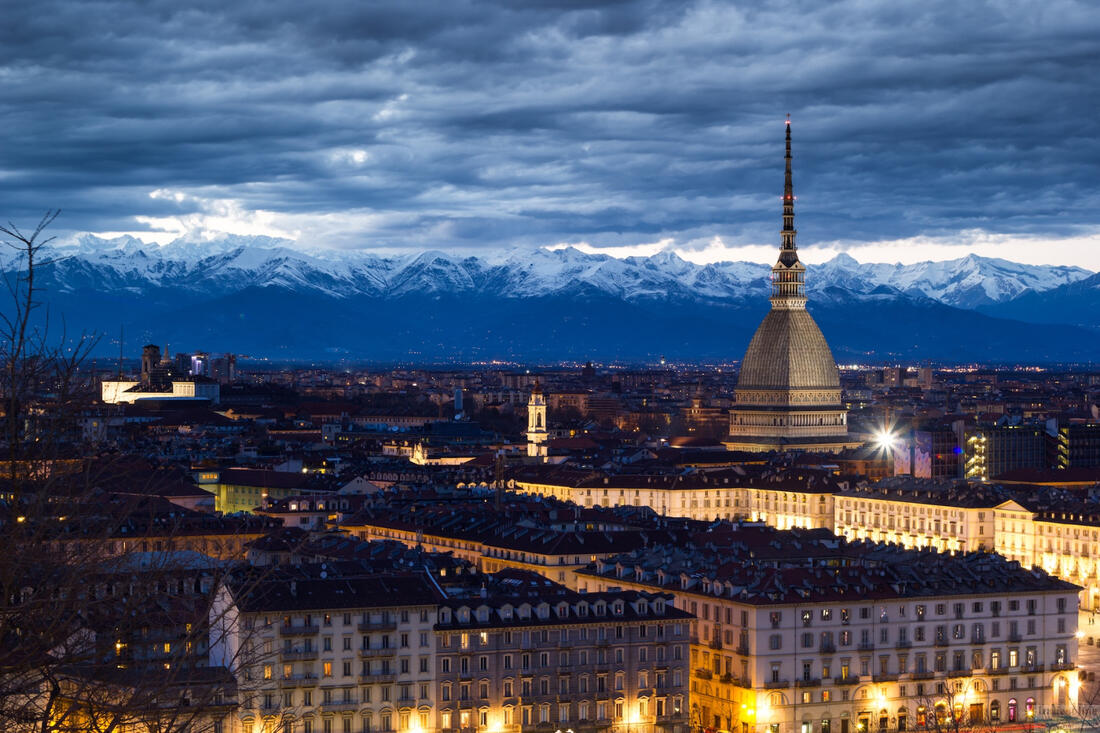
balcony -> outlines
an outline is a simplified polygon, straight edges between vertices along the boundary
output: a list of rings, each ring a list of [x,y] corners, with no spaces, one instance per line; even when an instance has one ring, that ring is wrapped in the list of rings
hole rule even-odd
[[[288,662],[295,661],[300,661],[315,660],[318,656],[318,651],[313,649],[307,650],[293,649],[295,650],[284,650],[280,653],[281,659]]]
[[[857,684],[859,680],[858,676],[849,675],[847,676],[840,676],[833,678],[834,685],[852,685]]]
[[[873,675],[873,681],[877,683],[878,682],[888,682],[897,681],[899,678],[899,674],[895,673],[880,673]]]
[[[912,647],[912,642],[908,640],[898,640],[895,644],[895,649],[908,649]]]
[[[281,681],[283,687],[312,687],[317,685],[317,678],[312,675],[298,675],[296,676],[284,677]]]
[[[952,678],[964,677],[972,675],[972,669],[968,667],[964,667],[962,668],[958,668],[952,669],[947,672],[947,677]]]
[[[912,680],[923,680],[932,679],[935,675],[935,671],[924,670],[926,671],[921,671],[913,672],[911,676]]]
[[[371,658],[392,657],[396,655],[397,649],[393,647],[388,647],[386,648],[368,648],[366,649],[360,648],[359,652],[360,658]]]
[[[1018,632],[1009,632],[1006,639],[1010,642],[1022,642],[1022,635]]]
[[[790,682],[787,680],[781,680],[777,681],[766,681],[764,684],[765,689],[785,689],[790,687]]]
[[[1006,667],[999,667],[997,668],[992,668],[987,671],[987,675],[999,676],[1003,676],[1009,674],[1010,670]]]
[[[306,625],[284,625],[280,627],[280,634],[284,636],[305,635],[315,635],[319,633],[320,627],[316,625]]]
[[[741,655],[746,656],[750,655],[750,651],[748,645],[744,644],[739,644],[735,650],[737,654]]]
[[[320,705],[322,712],[335,712],[354,711],[358,710],[359,706],[357,702],[348,700],[350,701],[342,701],[324,702]]]
[[[382,621],[377,621],[361,623],[358,624],[358,631],[364,633],[390,631],[396,630],[397,626],[396,620],[386,620]]]
[[[858,646],[858,651],[873,651],[875,648],[875,644],[871,642],[860,642]]]
[[[937,637],[934,642],[934,645],[938,647],[944,647],[949,646],[949,639],[946,637]]]
[[[713,677],[711,670],[704,668],[697,668],[694,672],[696,677],[700,679],[711,680]]]
[[[396,674],[392,673],[380,673],[378,674],[360,675],[359,680],[361,684],[386,684],[395,682],[396,678]]]
[[[826,654],[835,653],[836,649],[835,644],[831,642],[822,642],[820,646],[820,653]]]
[[[796,680],[795,684],[796,688],[811,688],[818,687],[822,684],[820,679],[802,679],[800,680]]]
[[[1025,673],[1026,674],[1043,672],[1045,669],[1045,665],[1041,664],[1034,664],[1030,665],[1021,665],[1019,669],[1021,673]]]
[[[715,640],[710,642],[708,646],[712,649],[719,650],[723,649],[723,643],[719,640]]]
[[[1051,671],[1061,671],[1074,670],[1076,667],[1075,663],[1069,662],[1056,663],[1058,662],[1050,664]]]

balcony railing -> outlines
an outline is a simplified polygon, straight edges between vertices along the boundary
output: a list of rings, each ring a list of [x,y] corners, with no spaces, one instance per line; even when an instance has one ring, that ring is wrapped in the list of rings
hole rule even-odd
[[[382,684],[395,682],[396,678],[396,673],[380,673],[378,674],[359,675],[360,684]]]
[[[859,680],[858,676],[849,675],[847,676],[838,676],[833,679],[834,684],[839,685],[852,685],[857,684]]]
[[[790,687],[790,682],[787,680],[781,680],[777,681],[766,681],[763,686],[767,689],[785,689]]]
[[[284,661],[307,660],[311,660],[316,659],[318,655],[318,651],[313,649],[308,650],[295,649],[291,650],[283,650],[281,653],[281,657]]]
[[[822,684],[820,679],[799,679],[801,680],[796,680],[795,685],[798,688],[809,688],[818,687]]]
[[[858,646],[858,650],[863,651],[873,651],[875,648],[875,644],[871,642],[860,642]]]
[[[316,625],[306,625],[284,625],[280,627],[280,633],[285,636],[294,635],[314,635],[319,633],[320,627]]]
[[[338,701],[324,702],[320,705],[323,712],[331,712],[354,711],[359,708],[359,703],[350,700],[346,701],[340,700]]]
[[[396,620],[385,620],[381,621],[374,621],[362,622],[358,624],[358,628],[359,632],[363,633],[387,631],[391,631],[396,630],[397,626]]]
[[[296,687],[309,687],[316,686],[317,682],[317,678],[312,675],[293,675],[291,676],[282,678],[282,684],[285,688],[289,686]]]
[[[366,649],[360,648],[359,653],[361,658],[391,657],[396,655],[397,649],[393,647],[389,647],[385,648],[368,648]]]
[[[907,649],[912,647],[912,642],[908,640],[898,640],[895,644],[895,649]]]

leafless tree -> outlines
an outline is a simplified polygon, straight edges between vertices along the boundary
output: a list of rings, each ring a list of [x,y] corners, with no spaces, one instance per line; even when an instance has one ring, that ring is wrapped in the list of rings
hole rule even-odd
[[[223,668],[210,667],[206,651],[216,638],[215,591],[244,559],[242,544],[251,526],[246,522],[204,515],[173,506],[158,493],[156,482],[172,478],[165,472],[134,472],[132,460],[84,454],[72,431],[90,386],[82,381],[82,365],[97,341],[87,333],[68,341],[63,327],[53,336],[37,276],[50,262],[43,248],[52,240],[43,233],[59,214],[50,210],[29,233],[9,223],[0,230],[17,255],[3,274],[10,302],[0,313],[0,382],[7,459],[0,496],[0,730],[42,733],[145,731],[152,733],[206,733],[236,707],[237,681]],[[194,524],[213,524],[210,541],[196,547]]]

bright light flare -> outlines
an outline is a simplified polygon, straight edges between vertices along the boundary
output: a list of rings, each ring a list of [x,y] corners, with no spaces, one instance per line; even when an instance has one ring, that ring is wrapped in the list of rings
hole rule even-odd
[[[875,435],[875,442],[878,448],[884,451],[892,451],[897,445],[899,441],[898,436],[888,429],[879,429]]]

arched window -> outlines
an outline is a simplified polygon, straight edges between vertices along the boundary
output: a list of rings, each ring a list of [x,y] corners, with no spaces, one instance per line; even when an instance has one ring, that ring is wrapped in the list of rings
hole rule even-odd
[[[1035,711],[1035,702],[1034,698],[1027,698],[1025,705],[1025,712],[1026,716],[1030,719],[1034,717]]]
[[[1000,719],[1000,704],[998,700],[993,700],[990,704],[990,717],[992,722],[998,722]]]
[[[1008,705],[1007,714],[1008,718],[1008,722],[1016,722],[1018,718],[1017,702],[1015,698],[1009,700]]]

